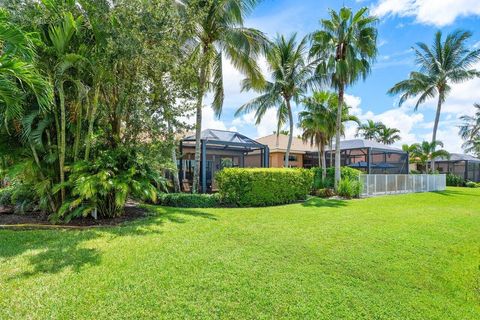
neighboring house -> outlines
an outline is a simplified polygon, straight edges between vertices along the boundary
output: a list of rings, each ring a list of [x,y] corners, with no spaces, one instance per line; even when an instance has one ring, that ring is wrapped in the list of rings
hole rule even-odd
[[[441,173],[451,173],[471,181],[480,182],[480,159],[470,155],[454,153],[451,153],[449,159],[443,158],[435,158],[435,170]]]
[[[237,132],[209,129],[201,131],[201,147],[200,178],[200,184],[202,192],[213,191],[216,189],[215,184],[215,173],[225,167],[269,167],[268,158],[268,146],[262,144]],[[195,153],[195,135],[191,134],[180,140],[180,154],[177,161],[178,165],[180,179],[184,185],[186,184],[191,186],[193,182],[193,177]]]
[[[273,134],[267,136],[256,139],[256,141],[269,147],[270,155],[269,153],[270,165],[272,167],[283,167],[284,165],[286,151],[288,144],[288,135],[282,134],[279,135]],[[305,167],[305,155],[314,151],[315,147],[311,147],[309,143],[304,143],[301,138],[293,137],[292,143],[290,151],[289,162],[290,167]],[[316,163],[309,166],[318,166],[318,159]]]
[[[341,166],[349,166],[370,173],[407,174],[409,171],[408,154],[402,150],[397,148],[372,141],[359,139],[345,140],[341,142]],[[309,168],[319,165],[318,152],[316,146],[303,142],[301,138],[293,137],[290,155],[290,166]],[[269,147],[270,151],[270,167],[283,167],[288,141],[288,136],[281,134],[277,137],[276,133],[264,137],[258,138],[256,141]],[[335,152],[335,146],[330,152],[327,146],[327,151],[325,152],[327,167],[334,166]]]

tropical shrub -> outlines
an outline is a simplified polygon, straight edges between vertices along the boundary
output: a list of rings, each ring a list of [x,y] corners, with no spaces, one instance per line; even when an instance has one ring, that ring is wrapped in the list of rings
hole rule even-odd
[[[465,186],[465,180],[461,177],[457,175],[451,173],[447,173],[446,178],[446,185],[449,186],[456,186],[458,187]]]
[[[313,179],[313,171],[299,168],[227,168],[217,173],[216,178],[219,189],[219,194],[221,201],[227,205],[244,207],[245,206],[263,206],[285,204],[305,199],[311,190]]]
[[[157,192],[157,186],[165,188],[165,179],[161,177],[158,171],[151,168],[149,161],[142,157],[141,153],[134,149],[120,147],[115,150],[108,150],[101,152],[95,161],[79,161],[72,166],[68,180],[63,187],[70,191],[71,197],[67,199],[54,216],[54,220],[62,218],[68,221],[75,217],[86,216],[90,214],[96,214],[100,217],[113,217],[121,215],[128,197],[156,202]],[[53,191],[58,192],[62,186],[57,184]]]
[[[466,187],[471,188],[476,188],[480,186],[476,183],[472,181],[467,181],[465,184]]]
[[[348,199],[353,198],[358,198],[360,195],[362,186],[360,182],[358,180],[354,180],[350,179],[346,178],[348,179],[342,179],[339,184],[338,189],[338,195],[340,196]]]
[[[327,174],[325,180],[322,179],[322,172],[321,168],[315,167],[311,169],[314,173],[314,181],[313,186],[314,190],[326,188],[334,188],[334,180],[335,168],[331,167],[327,168]],[[356,169],[348,167],[341,167],[341,178],[351,180],[358,180],[360,175],[362,172]]]
[[[198,194],[176,193],[164,193],[158,195],[157,200],[157,204],[164,206],[174,207],[191,208],[207,208],[218,207],[221,205],[220,201],[220,197],[216,194]]]

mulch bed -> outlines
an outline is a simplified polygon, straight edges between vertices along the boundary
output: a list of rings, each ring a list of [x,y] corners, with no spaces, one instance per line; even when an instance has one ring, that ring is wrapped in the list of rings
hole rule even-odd
[[[72,220],[68,223],[62,223],[54,224],[49,221],[47,215],[40,213],[15,214],[11,208],[0,206],[0,229],[19,229],[60,228],[77,229],[99,227],[114,226],[119,225],[125,222],[147,217],[147,212],[143,209],[134,204],[126,204],[124,215],[114,218],[100,218],[95,220],[91,217],[80,218]]]

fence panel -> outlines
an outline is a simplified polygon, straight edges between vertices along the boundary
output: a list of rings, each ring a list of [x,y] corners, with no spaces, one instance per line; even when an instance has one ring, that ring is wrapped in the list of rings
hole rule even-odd
[[[440,174],[431,175],[423,174],[363,174],[359,177],[362,187],[362,196],[370,196],[390,194],[412,193],[417,192],[442,191],[446,189],[446,174]]]

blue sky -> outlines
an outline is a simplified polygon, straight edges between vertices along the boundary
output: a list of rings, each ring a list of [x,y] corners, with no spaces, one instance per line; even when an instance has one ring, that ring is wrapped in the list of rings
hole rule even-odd
[[[347,0],[343,1],[333,0],[264,0],[246,20],[246,25],[260,29],[272,38],[277,34],[288,34],[296,33],[302,37],[318,28],[320,19],[328,17],[328,8],[337,10],[344,4],[356,10],[365,5],[380,18],[378,39],[379,53],[371,74],[365,82],[360,82],[347,89],[347,101],[352,108],[352,112],[363,120],[372,119],[400,129],[402,140],[399,144],[416,142],[430,139],[433,125],[435,101],[429,101],[415,113],[412,107],[413,101],[409,101],[400,109],[397,104],[398,98],[389,96],[385,93],[395,83],[406,78],[411,70],[415,70],[414,57],[411,48],[416,42],[431,43],[436,30],[442,30],[445,34],[459,28],[475,32],[469,44],[474,47],[480,47],[480,6],[480,0]],[[228,63],[224,64],[225,102],[221,119],[216,119],[208,106],[204,111],[203,128],[211,128],[235,130],[254,138],[272,133],[275,128],[275,109],[268,113],[260,125],[255,126],[252,114],[235,118],[234,113],[237,108],[255,96],[253,92],[241,93],[239,83],[244,77]],[[438,135],[450,152],[460,152],[462,143],[458,135],[459,116],[473,113],[473,102],[480,102],[480,79],[476,79],[460,85],[455,85],[443,109]],[[346,138],[353,138],[356,128],[351,124],[347,130]],[[295,115],[302,107],[296,106]]]

